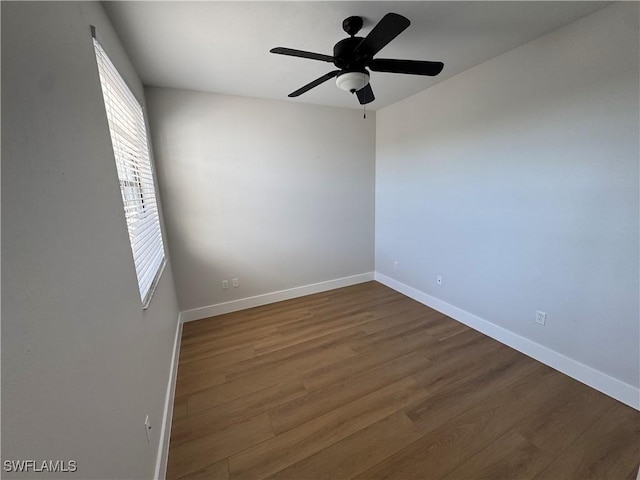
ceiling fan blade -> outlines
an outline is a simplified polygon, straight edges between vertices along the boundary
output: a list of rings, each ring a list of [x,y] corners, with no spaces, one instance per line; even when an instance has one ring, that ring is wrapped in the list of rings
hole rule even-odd
[[[437,75],[442,71],[444,65],[442,62],[420,61],[392,59],[373,59],[368,63],[368,67],[373,71],[380,72],[386,72],[406,74],[434,76]]]
[[[360,58],[365,57],[372,57],[407,28],[411,22],[404,16],[394,13],[387,13],[365,38],[364,38],[356,48],[355,52]]]
[[[363,105],[373,102],[375,98],[370,84],[368,84],[356,92],[357,98],[358,96],[359,103]]]
[[[334,61],[334,57],[326,55],[310,52],[282,47],[277,47],[270,50],[270,53],[285,55],[304,58],[323,61],[332,63]]]
[[[332,78],[336,76],[340,73],[340,70],[335,70],[324,75],[309,83],[295,91],[289,94],[288,97],[296,97],[319,85]]]

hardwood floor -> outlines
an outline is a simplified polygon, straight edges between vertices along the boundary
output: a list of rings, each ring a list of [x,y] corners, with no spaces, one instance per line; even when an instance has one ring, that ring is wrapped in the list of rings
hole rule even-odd
[[[182,337],[167,479],[367,479],[636,479],[640,452],[640,413],[374,281],[328,292],[185,324]]]

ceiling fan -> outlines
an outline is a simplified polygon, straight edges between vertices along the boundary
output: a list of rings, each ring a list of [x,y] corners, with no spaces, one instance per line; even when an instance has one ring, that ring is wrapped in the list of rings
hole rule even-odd
[[[282,47],[270,49],[270,53],[292,56],[333,63],[337,68],[296,90],[287,96],[296,97],[334,77],[339,88],[356,94],[359,103],[363,105],[372,102],[375,98],[369,80],[370,75],[367,67],[370,71],[433,76],[437,75],[442,71],[444,64],[440,62],[373,58],[377,53],[401,33],[410,25],[410,21],[404,16],[394,13],[387,13],[365,38],[355,36],[363,26],[363,19],[358,16],[351,16],[345,19],[342,25],[343,29],[350,37],[344,39],[335,44],[332,56]]]

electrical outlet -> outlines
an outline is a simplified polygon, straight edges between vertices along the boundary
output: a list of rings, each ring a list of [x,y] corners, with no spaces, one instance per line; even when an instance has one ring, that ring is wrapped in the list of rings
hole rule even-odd
[[[222,289],[225,290],[229,288],[229,285],[228,280],[222,280]]]
[[[233,278],[232,280],[232,284],[233,288],[235,288],[239,287],[239,282],[238,278]]]
[[[546,323],[546,318],[547,314],[544,312],[540,311],[536,311],[535,321],[539,324],[544,326]]]
[[[438,275],[436,279],[437,285],[442,286],[443,282],[443,277]]]
[[[151,427],[149,419],[149,415],[147,413],[145,420],[145,430],[148,444],[149,443],[151,443],[151,437],[150,439],[151,431]]]
[[[394,270],[398,270],[399,268],[399,263],[398,261],[394,261],[393,266]]]

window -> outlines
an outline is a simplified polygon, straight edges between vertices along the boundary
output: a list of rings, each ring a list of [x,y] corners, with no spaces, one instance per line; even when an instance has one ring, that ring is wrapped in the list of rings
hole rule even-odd
[[[139,287],[140,295],[144,307],[146,309],[165,264],[165,257],[156,199],[155,189],[146,132],[146,127],[142,108],[94,36],[94,44],[105,106],[128,230]]]

